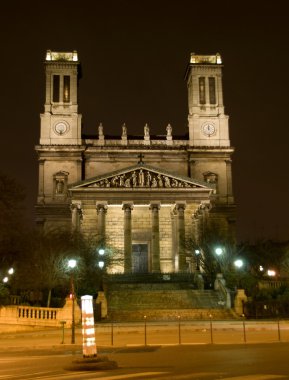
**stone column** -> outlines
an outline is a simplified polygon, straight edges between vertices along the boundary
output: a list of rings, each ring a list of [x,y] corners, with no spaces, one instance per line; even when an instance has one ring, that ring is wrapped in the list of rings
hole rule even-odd
[[[177,230],[177,226],[176,215],[175,210],[172,210],[171,213],[171,219],[172,237],[172,251],[173,259],[174,271],[177,272],[178,272],[179,268],[178,253],[178,248],[177,241],[178,243]]]
[[[79,232],[80,228],[81,216],[82,218],[81,202],[76,202],[74,201],[71,205],[70,207],[72,215],[72,231],[75,232]]]
[[[42,160],[43,159],[39,160],[39,183],[38,198],[38,202],[43,202],[44,200],[44,165],[45,161],[44,159]]]
[[[82,172],[82,159],[78,159],[77,162],[77,181],[80,181],[81,180]]]
[[[194,235],[194,240],[195,240],[197,244],[199,244],[201,239],[200,238],[200,233],[199,218],[200,216],[198,210],[196,210],[192,216],[193,231]]]
[[[221,75],[217,75],[216,80],[216,92],[217,90],[216,96],[218,100],[219,107],[222,107],[223,109],[223,97],[222,84],[222,80]]]
[[[210,228],[210,223],[209,212],[211,207],[210,203],[201,203],[200,207],[201,217],[201,223],[202,223],[201,227],[201,231],[202,239],[204,239],[205,235]]]
[[[152,233],[151,241],[152,263],[152,272],[160,272],[160,247],[159,240],[160,236],[159,231],[159,214],[160,204],[159,202],[155,202],[150,204],[151,215],[152,219]]]
[[[159,217],[160,202],[155,202],[150,204],[150,209],[152,212],[152,237],[151,242],[152,264],[152,272],[160,272],[160,234]]]
[[[232,203],[234,202],[233,198],[232,181],[232,169],[231,165],[232,161],[230,160],[226,160],[226,168],[227,186],[227,197],[228,203]]]
[[[124,272],[127,273],[131,273],[132,271],[132,221],[131,212],[133,208],[133,204],[131,203],[125,203],[124,205],[123,203],[124,217]]]
[[[184,213],[185,209],[185,203],[178,203],[176,204],[177,216],[177,228],[178,242],[179,272],[184,272],[187,268],[186,262],[185,243],[185,217]]]
[[[105,217],[107,209],[107,203],[103,202],[102,203],[98,203],[96,204],[97,214],[97,234],[100,241],[104,241],[105,239]]]

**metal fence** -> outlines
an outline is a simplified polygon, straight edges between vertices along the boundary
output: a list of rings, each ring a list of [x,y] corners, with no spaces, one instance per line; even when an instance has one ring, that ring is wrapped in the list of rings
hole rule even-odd
[[[194,321],[183,321],[179,319],[175,321],[163,322],[154,322],[144,319],[144,322],[126,323],[119,323],[115,322],[107,323],[101,323],[96,325],[96,337],[98,345],[107,346],[159,345],[194,344],[238,344],[276,342],[289,342],[289,320],[266,320],[268,321],[244,320],[220,321],[216,320]]]

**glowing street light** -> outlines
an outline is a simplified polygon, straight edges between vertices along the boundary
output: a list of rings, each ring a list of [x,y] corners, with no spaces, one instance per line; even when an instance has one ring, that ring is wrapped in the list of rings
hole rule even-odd
[[[243,260],[239,259],[238,259],[234,261],[234,265],[238,268],[241,269],[239,268],[243,267]]]
[[[98,264],[98,265],[101,270],[104,266],[104,261],[99,261]]]
[[[102,255],[100,256],[104,255],[105,251],[102,247],[101,249],[99,249],[98,253],[100,254],[98,255]]]
[[[223,249],[219,247],[218,246],[215,250],[215,253],[219,256],[223,254]]]
[[[12,267],[8,269],[7,273],[10,275],[12,275],[14,272],[14,267],[13,269]],[[6,276],[1,280],[5,283],[7,283],[9,280],[9,276]]]
[[[71,333],[71,344],[74,344],[75,342],[75,296],[74,277],[74,270],[73,270],[76,266],[77,265],[77,261],[75,259],[71,259],[69,260],[68,261],[68,266],[71,270],[71,289],[72,307],[72,314]]]
[[[274,270],[272,270],[268,269],[267,271],[267,275],[271,277],[274,277],[276,275],[276,271]]]
[[[76,267],[77,263],[78,262],[74,259],[70,259],[69,261],[68,259],[68,267],[72,269]]]
[[[196,270],[198,270],[199,272],[200,268],[200,257],[199,259],[200,253],[201,253],[199,249],[195,249],[196,261]]]

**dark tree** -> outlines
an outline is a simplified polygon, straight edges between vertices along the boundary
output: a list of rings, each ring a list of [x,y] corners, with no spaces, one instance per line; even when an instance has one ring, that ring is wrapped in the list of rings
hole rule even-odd
[[[24,209],[23,202],[25,198],[25,193],[23,187],[20,185],[13,179],[5,175],[0,173],[0,268],[11,266],[21,249],[22,234],[23,228],[23,213]]]

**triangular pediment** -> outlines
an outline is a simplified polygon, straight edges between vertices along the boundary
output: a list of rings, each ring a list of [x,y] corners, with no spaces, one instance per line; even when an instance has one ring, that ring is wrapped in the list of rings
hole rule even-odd
[[[175,188],[182,188],[203,189],[212,190],[213,187],[204,182],[198,181],[192,178],[178,175],[170,172],[147,165],[141,164],[133,166],[85,180],[75,184],[71,185],[70,189],[90,188],[99,189],[111,188],[128,189],[139,189],[146,188],[155,189],[160,188],[164,189]]]

